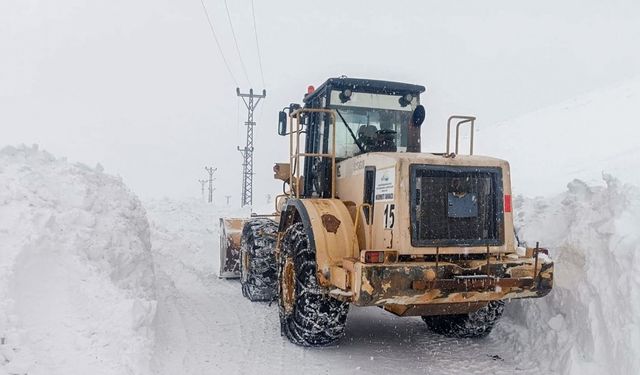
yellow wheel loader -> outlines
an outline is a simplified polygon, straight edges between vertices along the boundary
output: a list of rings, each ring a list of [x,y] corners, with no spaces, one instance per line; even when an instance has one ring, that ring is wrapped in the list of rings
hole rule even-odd
[[[482,337],[488,335],[503,311],[505,301],[518,298],[542,297],[551,291],[553,278],[553,264],[546,249],[520,247],[514,233],[509,164],[505,160],[473,155],[474,116],[453,116],[448,120],[446,153],[421,153],[420,127],[425,117],[425,108],[419,103],[424,86],[394,82],[341,77],[329,79],[317,89],[309,87],[301,105],[292,104],[279,113],[278,134],[289,137],[289,163],[275,164],[275,177],[285,182],[274,216],[243,219],[222,219],[221,277],[240,277],[244,296],[253,301],[278,299],[282,334],[295,344],[306,346],[323,346],[333,344],[343,336],[349,305],[379,307],[399,316],[420,316],[432,331],[453,337]],[[459,153],[460,132],[464,125],[471,130],[469,154]],[[449,136],[455,129],[455,142]]]

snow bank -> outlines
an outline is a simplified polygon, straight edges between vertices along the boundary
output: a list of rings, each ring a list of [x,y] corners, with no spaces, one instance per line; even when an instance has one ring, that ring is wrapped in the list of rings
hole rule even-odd
[[[148,222],[139,200],[125,187],[120,179],[104,174],[99,166],[95,169],[77,164],[70,164],[36,148],[7,148],[0,151],[0,374],[147,374],[153,339],[151,326],[155,312],[154,276]]]
[[[521,356],[521,363],[562,374],[636,374],[640,372],[640,263],[640,189],[622,183],[605,174],[605,186],[592,187],[577,179],[570,183],[567,192],[552,199],[518,199],[516,224],[520,229],[521,239],[531,241],[540,240],[549,247],[556,262],[554,291],[544,299],[514,302],[510,305],[505,322],[500,325],[501,334],[510,339]]]

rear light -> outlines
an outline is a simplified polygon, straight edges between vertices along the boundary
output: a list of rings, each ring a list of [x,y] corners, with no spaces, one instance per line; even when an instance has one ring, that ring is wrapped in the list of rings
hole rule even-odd
[[[512,196],[510,195],[504,195],[504,212],[507,213],[511,213],[512,211]]]
[[[383,263],[384,261],[384,252],[382,251],[366,251],[364,255],[364,259],[365,263]]]

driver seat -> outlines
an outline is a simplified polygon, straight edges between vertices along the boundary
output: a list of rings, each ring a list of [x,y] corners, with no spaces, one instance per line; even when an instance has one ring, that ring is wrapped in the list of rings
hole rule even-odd
[[[358,136],[359,140],[370,139],[376,139],[376,135],[378,128],[372,125],[361,125],[358,130]]]
[[[385,133],[384,130],[379,130],[376,126],[370,125],[361,125],[358,130],[358,140],[366,152],[396,152],[397,150],[395,139],[395,132],[392,134]]]
[[[370,152],[374,149],[377,142],[377,127],[370,125],[361,125],[358,129],[358,139],[359,143],[364,147],[365,152]]]

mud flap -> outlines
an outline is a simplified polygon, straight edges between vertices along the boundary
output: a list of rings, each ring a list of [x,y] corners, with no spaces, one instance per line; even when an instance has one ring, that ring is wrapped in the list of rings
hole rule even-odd
[[[240,252],[242,229],[247,219],[229,218],[220,218],[220,263],[219,278],[240,278]]]

